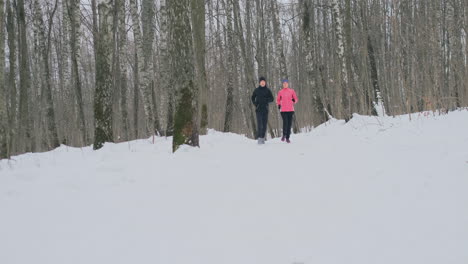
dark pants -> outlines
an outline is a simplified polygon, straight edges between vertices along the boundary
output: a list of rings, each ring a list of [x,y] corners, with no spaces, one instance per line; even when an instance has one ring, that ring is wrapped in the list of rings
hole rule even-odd
[[[257,138],[265,138],[267,128],[268,118],[268,111],[258,111],[257,113],[256,111],[257,123]]]
[[[294,112],[281,112],[281,114],[283,122],[283,136],[288,139],[290,138],[292,124],[293,120]]]

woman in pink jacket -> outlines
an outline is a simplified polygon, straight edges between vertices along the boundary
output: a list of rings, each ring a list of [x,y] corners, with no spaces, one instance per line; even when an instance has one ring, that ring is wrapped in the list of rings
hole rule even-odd
[[[292,124],[294,113],[294,106],[298,101],[297,95],[293,89],[289,88],[288,80],[283,80],[283,87],[278,93],[277,97],[277,101],[278,109],[280,110],[283,122],[283,135],[281,140],[290,143],[290,137]]]

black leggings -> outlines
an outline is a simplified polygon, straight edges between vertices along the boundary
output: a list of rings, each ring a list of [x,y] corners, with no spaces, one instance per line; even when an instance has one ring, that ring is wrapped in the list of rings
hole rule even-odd
[[[268,119],[268,111],[259,111],[261,112],[256,112],[257,120],[257,138],[265,138],[266,134]]]
[[[283,136],[287,138],[288,140],[290,137],[292,124],[293,120],[294,112],[281,112],[281,114],[283,122]]]

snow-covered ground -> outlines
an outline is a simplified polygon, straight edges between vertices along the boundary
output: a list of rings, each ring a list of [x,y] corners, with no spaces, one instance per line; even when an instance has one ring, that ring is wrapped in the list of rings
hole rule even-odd
[[[294,135],[290,145],[274,139],[261,146],[243,136],[214,132],[202,137],[200,150],[186,147],[171,155],[171,139],[158,138],[153,145],[149,139],[117,144],[108,144],[98,152],[90,148],[76,149],[64,146],[51,152],[18,156],[9,161],[0,161],[0,264],[9,264],[240,264],[468,264],[468,111],[457,111],[444,116],[412,115],[412,122],[406,116],[381,118],[357,116],[345,125],[343,121],[332,121],[304,134]]]

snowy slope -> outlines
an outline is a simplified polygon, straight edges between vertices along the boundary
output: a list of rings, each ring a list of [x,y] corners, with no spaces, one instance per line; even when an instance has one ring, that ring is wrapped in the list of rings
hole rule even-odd
[[[144,264],[148,263],[181,264],[391,264],[468,264],[468,111],[458,111],[445,116],[413,116],[410,123],[408,116],[380,118],[357,116],[347,124],[342,121],[332,121],[308,133],[293,136],[290,146],[274,138],[261,147],[243,136],[213,132],[201,138],[202,149],[184,148],[175,154],[170,153],[170,139],[159,138],[154,145],[149,139],[117,144],[108,144],[100,151],[62,147],[49,153],[20,155],[9,161],[0,161],[0,264]]]

